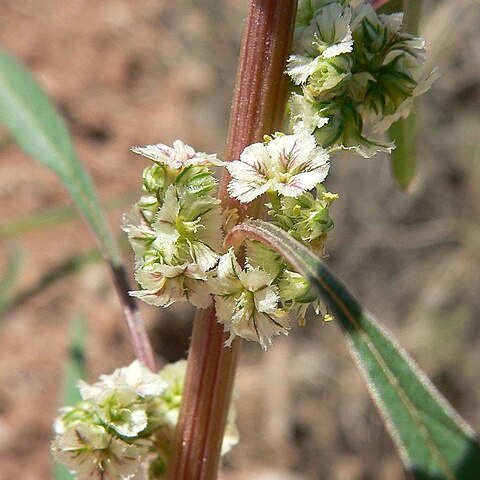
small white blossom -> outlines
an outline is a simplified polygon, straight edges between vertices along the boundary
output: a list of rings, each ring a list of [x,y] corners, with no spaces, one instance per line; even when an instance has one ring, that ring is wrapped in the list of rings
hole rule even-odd
[[[279,254],[262,243],[257,241],[246,241],[246,255],[248,264],[253,267],[258,268],[268,273],[273,279],[277,278],[286,265],[282,258]]]
[[[324,127],[329,122],[329,118],[321,115],[312,102],[308,101],[304,96],[294,93],[293,93],[289,101],[291,121],[294,133],[299,134],[303,133],[312,134],[317,129]]]
[[[141,286],[143,290],[129,292],[130,295],[140,299],[151,305],[158,306],[167,307],[176,302],[181,301],[188,301],[200,308],[205,308],[209,306],[211,302],[210,291],[207,281],[208,277],[204,270],[196,264],[186,262],[182,264],[173,266],[164,264],[158,264],[141,268],[137,271],[135,276],[137,281]]]
[[[96,409],[93,403],[86,401],[80,401],[74,406],[68,406],[60,408],[59,413],[60,415],[54,420],[54,431],[56,435],[59,435],[65,433],[67,429],[76,424],[83,423],[92,424],[96,424]],[[79,387],[78,383],[76,387]]]
[[[302,0],[298,1],[296,16],[295,20],[297,29],[304,27],[309,25],[314,16],[316,11],[325,6],[331,3],[337,3],[341,1],[341,3],[349,3],[349,0]]]
[[[197,152],[190,146],[185,144],[180,140],[175,140],[172,147],[162,144],[148,145],[143,147],[135,146],[130,149],[134,152],[148,158],[158,164],[164,165],[173,170],[180,170],[189,166],[206,165],[220,166],[224,163],[219,160],[215,154],[208,154],[201,152]]]
[[[106,392],[119,388],[128,387],[134,390],[137,395],[144,398],[150,396],[157,396],[166,388],[166,384],[158,375],[153,373],[139,361],[135,359],[129,366],[116,369],[111,375],[101,375],[99,381],[92,385],[88,384],[83,381],[78,382],[81,396],[85,400],[95,399]]]
[[[74,426],[61,435],[56,437],[52,445],[52,449],[57,459],[77,474],[77,480],[89,480],[93,479],[106,480],[126,480],[136,473],[147,452],[146,442],[138,441],[134,444],[129,444],[109,434],[101,427],[84,424],[79,424]]]
[[[219,257],[219,253],[222,249],[223,238],[221,225],[222,221],[221,212],[219,201],[208,195],[201,196],[185,193],[171,185],[166,192],[163,205],[159,211],[152,226],[155,232],[155,239],[154,246],[168,253],[167,258],[170,263],[176,249],[184,247],[190,256],[189,260],[197,264],[206,272],[214,267]]]
[[[317,146],[314,137],[308,134],[303,133],[299,134],[277,136],[266,144],[258,143],[246,147],[240,156],[240,160],[229,163],[227,167],[232,177],[228,187],[229,194],[242,202],[248,203],[268,191],[276,191],[280,194],[286,196],[297,197],[304,191],[312,189],[326,178],[329,168],[329,156],[323,148]]]
[[[163,453],[167,458],[171,450],[171,446],[174,436],[175,430],[178,420],[184,388],[185,377],[187,364],[186,360],[181,360],[174,363],[168,364],[163,367],[159,373],[163,381],[167,384],[167,388],[156,400],[154,406],[151,410],[152,421],[155,425],[155,443],[156,449]],[[223,455],[229,451],[234,445],[238,443],[239,437],[238,431],[235,424],[235,408],[232,401],[228,415],[226,428],[222,444],[221,454]]]
[[[352,13],[349,7],[344,7],[338,3],[331,3],[319,9],[307,28],[297,30],[297,37],[294,43],[294,53],[288,60],[287,72],[292,78],[296,84],[304,83],[322,64],[326,59],[330,59],[353,51],[353,40],[350,25]]]
[[[414,105],[414,99],[429,90],[434,81],[438,79],[440,75],[439,71],[435,69],[428,75],[426,74],[423,62],[420,66],[412,56],[405,56],[404,61],[405,64],[410,64],[409,67],[406,67],[416,83],[409,96],[398,106],[396,111],[392,114],[369,119],[371,124],[373,124],[372,131],[376,133],[382,133],[388,130],[391,125],[402,118],[407,118],[410,114]]]
[[[245,339],[259,342],[263,349],[267,349],[271,344],[271,340],[274,335],[288,333],[288,318],[279,314],[278,304],[279,300],[278,288],[272,284],[273,279],[268,273],[256,268],[242,270],[235,257],[234,250],[230,249],[227,254],[222,256],[217,267],[217,276],[214,286],[217,316],[218,321],[224,325],[226,331],[230,332],[230,336],[227,342],[228,346],[237,335]]]
[[[167,388],[161,397],[161,402],[162,415],[164,423],[173,431],[177,423],[182,399],[187,363],[184,359],[173,363],[165,365],[159,373],[162,379],[166,383]]]
[[[146,217],[136,204],[129,213],[124,214],[122,221],[122,229],[127,235],[130,243],[134,251],[136,261],[140,260],[155,240],[155,233]]]
[[[96,399],[96,411],[103,423],[114,430],[120,435],[127,437],[135,437],[147,427],[148,421],[144,403],[139,403],[138,394],[131,388],[126,387],[120,388],[117,387],[113,390],[105,392]]]

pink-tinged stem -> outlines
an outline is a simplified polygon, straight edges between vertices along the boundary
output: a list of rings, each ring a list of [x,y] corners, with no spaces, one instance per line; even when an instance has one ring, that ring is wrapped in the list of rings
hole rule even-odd
[[[229,349],[224,347],[227,336],[223,330],[223,326],[217,323],[214,306],[204,310],[199,310],[196,315],[188,357],[188,364],[181,410],[167,472],[168,480],[213,480],[217,478],[221,447],[232,391],[240,342],[237,338]],[[290,51],[297,0],[250,0],[246,26],[243,38],[227,143],[226,160],[236,160],[247,145],[263,140],[263,135],[280,129],[284,115],[287,92],[287,79],[284,74],[287,57]],[[226,173],[220,183],[220,197],[224,207],[238,207],[242,219],[249,211],[228,197],[226,187],[229,179]]]
[[[284,73],[286,66],[286,60],[290,52],[296,8],[296,0],[251,0],[244,35],[238,68],[227,141],[226,161],[236,160],[247,145],[264,140],[263,136],[281,129],[284,117],[287,94],[288,78]],[[228,196],[226,189],[230,177],[226,171],[220,183],[220,196],[225,206],[239,208],[240,214],[245,216],[247,208]]]
[[[134,298],[127,295],[130,288],[129,282],[123,265],[115,265],[110,262],[110,267],[112,272],[115,288],[119,297],[129,332],[134,351],[137,359],[153,372],[157,372],[156,362],[153,349],[149,338],[146,329],[144,322],[140,314],[137,303]]]
[[[378,9],[390,1],[391,0],[372,0],[372,5],[374,9]],[[422,1],[420,0],[415,0],[418,1]]]

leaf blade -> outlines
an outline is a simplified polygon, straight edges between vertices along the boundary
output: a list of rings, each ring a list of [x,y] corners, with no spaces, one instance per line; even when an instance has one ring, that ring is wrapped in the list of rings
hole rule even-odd
[[[135,300],[128,296],[129,286],[128,277],[122,263],[119,247],[111,232],[105,215],[96,196],[92,181],[75,154],[66,125],[47,96],[28,72],[16,59],[0,50],[0,122],[4,123],[20,147],[30,156],[54,171],[62,181],[97,238],[103,256],[108,262],[111,269],[115,286],[121,302],[137,358],[155,372],[156,368],[154,354],[146,330]]]
[[[48,98],[25,68],[14,58],[0,50],[0,122],[5,124],[17,143],[27,154],[55,172],[68,190],[98,239],[104,254],[114,265],[121,265],[119,249],[111,233],[104,213],[97,199],[91,179],[76,156],[66,125]]]
[[[417,143],[416,101],[408,117],[400,119],[391,126],[388,131],[391,140],[395,142],[396,147],[391,153],[391,167],[392,173],[399,186],[405,190],[409,187],[415,175],[417,166]],[[404,17],[404,30],[410,34],[417,35],[422,11],[422,2],[415,0],[404,0],[401,2],[391,2],[386,6],[394,9],[391,11],[400,11],[403,3]]]
[[[238,240],[246,236],[263,242],[283,256],[298,272],[306,276],[317,293],[321,297],[338,320],[347,338],[351,353],[367,384],[370,393],[399,451],[406,468],[416,479],[429,480],[475,480],[480,472],[480,447],[475,432],[449,405],[396,340],[364,310],[341,282],[324,266],[322,262],[303,245],[290,237],[284,230],[260,220],[256,220],[235,226],[227,240]]]
[[[409,187],[415,175],[417,163],[416,140],[416,115],[413,110],[407,118],[398,120],[390,127],[388,132],[391,140],[395,142],[396,147],[391,153],[391,169],[393,176],[400,187],[405,190]]]

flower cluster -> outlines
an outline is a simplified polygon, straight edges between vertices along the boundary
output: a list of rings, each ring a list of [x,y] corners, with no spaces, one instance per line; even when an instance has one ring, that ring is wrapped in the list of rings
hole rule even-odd
[[[221,254],[223,240],[221,211],[218,200],[212,196],[216,187],[216,181],[209,167],[223,164],[215,156],[196,152],[189,146],[178,140],[170,147],[161,144],[132,148],[134,152],[151,159],[155,164],[144,171],[144,194],[124,220],[124,227],[135,253],[135,273],[137,281],[142,289],[131,294],[152,305],[167,307],[174,302],[187,300],[198,307],[207,307],[211,302],[210,292],[207,281]]]
[[[125,219],[124,226],[135,253],[135,274],[141,289],[130,293],[152,305],[167,306],[178,301],[189,301],[201,309],[215,301],[218,320],[230,335],[227,345],[237,336],[258,342],[267,349],[274,335],[288,333],[292,319],[304,324],[306,311],[310,305],[318,312],[319,304],[303,277],[289,269],[280,256],[257,242],[247,242],[245,261],[239,261],[232,249],[225,251],[223,236],[238,219],[234,210],[222,211],[219,200],[214,197],[216,181],[209,167],[225,167],[229,172],[228,194],[241,203],[266,200],[268,219],[319,254],[323,254],[326,238],[333,225],[329,210],[337,195],[327,191],[323,184],[330,169],[330,153],[340,148],[353,149],[367,158],[380,150],[389,151],[394,146],[372,139],[366,132],[367,128],[385,129],[399,118],[408,114],[413,99],[428,88],[433,78],[424,72],[425,41],[401,31],[402,14],[378,15],[370,4],[362,0],[299,0],[293,51],[288,61],[287,72],[295,85],[289,101],[290,135],[279,133],[265,136],[264,141],[247,146],[236,160],[225,164],[212,154],[198,153],[177,139],[171,147],[161,144],[132,148],[134,152],[151,159],[155,164],[144,170],[144,194]]]
[[[279,254],[251,238],[238,256],[233,248],[225,249],[223,238],[240,217],[235,209],[223,210],[215,194],[218,185],[211,167],[227,168],[229,174],[228,195],[240,203],[265,202],[267,218],[316,253],[323,254],[326,238],[333,225],[329,208],[338,195],[328,192],[323,184],[330,169],[330,154],[339,148],[353,149],[367,158],[378,151],[389,151],[393,146],[371,138],[366,129],[383,131],[400,118],[408,115],[413,99],[427,89],[435,76],[424,71],[425,41],[401,31],[402,14],[380,15],[364,0],[299,0],[293,52],[288,61],[287,72],[295,85],[288,104],[292,134],[275,133],[245,148],[236,161],[225,163],[212,154],[198,152],[178,139],[170,146],[160,144],[131,148],[154,163],[143,171],[143,195],[124,218],[123,227],[135,253],[135,277],[141,289],[129,293],[154,306],[167,307],[176,302],[187,301],[200,308],[205,308],[215,302],[217,318],[229,335],[226,345],[230,345],[237,336],[258,342],[264,349],[270,347],[274,335],[288,334],[293,319],[304,325],[306,312],[311,306],[318,315],[323,309],[305,278],[290,269]],[[78,383],[82,400],[74,406],[63,408],[55,426],[56,435],[52,447],[56,457],[82,479],[141,480],[162,478],[170,454],[183,391],[185,362],[168,365],[156,375],[137,362],[104,376],[95,384]],[[225,454],[238,440],[234,410],[230,409],[222,450]],[[322,311],[325,322],[333,318]]]
[[[166,306],[179,301],[189,301],[197,307],[207,307],[215,299],[218,320],[230,334],[228,345],[236,336],[259,342],[266,350],[274,335],[288,333],[292,317],[304,324],[305,311],[311,303],[317,310],[319,306],[302,276],[288,270],[281,257],[257,242],[250,243],[247,248],[247,261],[243,267],[239,263],[233,250],[223,251],[223,233],[235,219],[235,212],[229,211],[222,212],[218,200],[212,197],[217,185],[209,166],[225,166],[232,177],[227,190],[232,197],[246,204],[263,195],[267,196],[272,221],[293,234],[296,238],[321,252],[328,231],[333,225],[328,210],[335,195],[329,194],[321,184],[329,172],[329,154],[317,145],[313,136],[306,133],[287,135],[278,133],[267,137],[265,141],[248,146],[242,153],[239,160],[229,163],[222,162],[213,155],[198,153],[177,139],[171,148],[161,144],[144,147],[135,147],[133,151],[154,160],[155,164],[144,170],[144,194],[124,220],[124,226],[135,253],[135,274],[141,289],[130,294],[154,305]]]
[[[366,134],[367,128],[378,134],[388,129],[391,124],[409,114],[414,98],[427,90],[437,75],[424,71],[426,50],[424,40],[401,31],[402,13],[387,15],[377,14],[371,5],[363,1],[299,0],[293,51],[288,62],[287,72],[297,87],[289,102],[291,126],[294,132],[313,133],[318,144],[326,148],[339,147],[354,150],[367,158],[378,151],[390,151],[394,146],[372,138]]]
[[[298,240],[319,252],[323,251],[326,235],[333,225],[329,212],[330,205],[337,196],[326,191],[322,184],[329,171],[329,156],[326,150],[316,144],[315,138],[310,134],[302,132],[291,135],[277,134],[265,137],[264,143],[256,143],[245,148],[238,161],[225,164],[232,178],[228,186],[229,194],[241,202],[249,202],[264,194],[268,200],[270,220],[289,232]],[[247,260],[245,269],[241,269],[232,250],[221,258],[214,288],[218,319],[230,333],[229,343],[237,335],[250,340],[257,340],[265,349],[269,346],[274,335],[288,333],[292,318],[304,325],[306,311],[310,305],[319,313],[319,304],[312,292],[309,285],[301,275],[291,271],[279,255],[259,242],[249,241],[246,248]]]
[[[136,360],[130,366],[117,369],[112,375],[102,375],[97,383],[91,385],[79,381],[79,388],[82,400],[75,405],[61,409],[60,415],[55,424],[56,436],[52,444],[52,449],[57,459],[78,475],[78,480],[94,478],[117,480],[136,479],[141,480],[160,478],[164,471],[168,459],[175,426],[177,422],[183,388],[186,362],[182,361],[167,365],[157,374],[152,373]],[[221,453],[226,453],[238,440],[238,433],[234,424],[235,413],[232,407]]]

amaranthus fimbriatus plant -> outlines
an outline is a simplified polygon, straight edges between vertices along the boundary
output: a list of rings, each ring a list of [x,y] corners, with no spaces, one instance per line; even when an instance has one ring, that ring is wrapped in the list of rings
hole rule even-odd
[[[282,125],[269,110],[262,122],[276,129],[269,131],[262,124],[236,154],[231,144],[227,162],[214,154],[201,153],[178,139],[171,146],[160,143],[131,149],[152,162],[143,172],[143,195],[124,218],[124,228],[135,254],[134,272],[139,288],[129,294],[157,307],[167,307],[176,302],[189,302],[200,309],[195,328],[202,328],[207,308],[224,331],[223,348],[229,349],[237,338],[257,342],[264,350],[271,346],[274,335],[288,334],[294,322],[304,326],[307,311],[310,307],[326,321],[334,318],[313,289],[308,277],[301,274],[275,250],[252,238],[236,249],[224,241],[246,217],[261,219],[279,228],[316,255],[323,256],[329,231],[334,227],[328,209],[339,196],[324,185],[330,168],[334,168],[333,154],[344,149],[368,158],[378,152],[390,152],[394,145],[380,136],[392,123],[409,114],[414,98],[428,89],[435,75],[424,70],[425,41],[402,30],[402,14],[381,15],[366,1],[300,0],[294,28],[288,17],[282,20],[294,32],[291,52],[284,47],[279,82],[290,79],[287,123]],[[178,438],[174,434],[181,400],[185,363],[168,366],[154,374],[136,361],[91,385],[80,383],[81,403],[63,409],[57,422],[53,450],[57,458],[81,478],[162,478],[173,454],[177,466],[169,466],[170,478],[213,478],[213,474],[194,474],[195,468],[179,467]],[[231,408],[227,433],[223,440],[222,454],[237,441]],[[285,2],[277,8],[293,14],[296,2]],[[214,169],[224,170],[220,195]],[[226,368],[232,377],[236,363],[234,357]],[[192,350],[188,361],[195,362],[199,354]],[[281,108],[283,91],[279,90],[277,99]],[[215,349],[209,353],[217,363]],[[223,394],[228,406],[228,388]]]
[[[127,282],[119,252],[89,178],[76,157],[65,126],[52,105],[22,65],[0,50],[0,118],[25,152],[57,172],[97,236],[122,302],[138,360],[91,385],[80,381],[81,402],[62,409],[55,425],[54,455],[81,479],[126,479],[215,480],[220,459],[237,441],[234,409],[230,406],[238,351],[243,338],[268,349],[276,335],[286,335],[296,323],[304,325],[308,309],[338,324],[412,478],[435,480],[477,480],[480,474],[480,449],[476,433],[451,408],[396,341],[359,304],[321,261],[333,223],[329,207],[339,196],[324,185],[330,169],[335,168],[334,154],[343,151],[366,157],[395,148],[383,133],[389,126],[408,115],[416,97],[429,88],[436,74],[425,70],[425,41],[402,29],[402,13],[382,14],[375,9],[389,0],[299,0],[276,0],[250,0],[225,155],[200,153],[180,140],[132,148],[134,152],[151,160],[143,174],[143,194],[124,219],[124,228],[135,254],[134,272],[139,287],[126,296]],[[167,366],[157,372],[154,355],[135,303],[136,298],[163,309],[176,302],[189,302],[198,308],[187,361]],[[223,171],[219,182],[214,175],[215,169]]]

